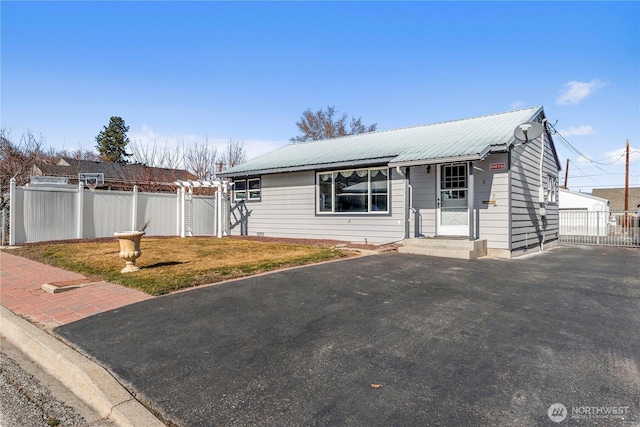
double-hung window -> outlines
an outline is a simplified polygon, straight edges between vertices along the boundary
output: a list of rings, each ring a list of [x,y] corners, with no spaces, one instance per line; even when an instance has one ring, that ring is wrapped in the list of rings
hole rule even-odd
[[[385,213],[389,211],[388,201],[389,185],[388,168],[372,168],[366,169],[321,172],[317,173],[317,210],[318,214],[341,213]]]
[[[233,189],[234,197],[234,201],[239,201],[248,200],[257,201],[261,200],[261,182],[260,178],[250,178],[248,179],[244,179],[234,180],[234,185]]]
[[[550,204],[555,204],[556,202],[556,196],[558,191],[557,178],[552,176],[547,176],[547,187],[545,192],[546,198],[546,202]]]

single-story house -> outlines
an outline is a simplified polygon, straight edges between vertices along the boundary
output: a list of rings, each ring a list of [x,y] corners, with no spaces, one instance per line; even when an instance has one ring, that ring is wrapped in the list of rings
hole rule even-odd
[[[509,257],[558,241],[558,174],[561,167],[548,126],[537,125],[542,135],[522,142],[514,137],[514,131],[523,124],[535,122],[544,125],[547,119],[541,106],[465,119],[288,145],[239,165],[225,170],[217,175],[233,180],[231,219],[231,234],[300,238],[320,238],[380,244],[395,242],[445,241],[466,240],[484,245],[484,253]]]
[[[45,176],[67,178],[69,184],[77,184],[80,176],[101,174],[103,181],[98,185],[97,189],[129,191],[136,185],[140,191],[153,192],[175,192],[177,187],[175,182],[181,180],[197,180],[196,176],[186,170],[151,167],[137,163],[117,163],[86,160],[67,157],[60,157],[55,163],[39,162],[32,167],[32,176]]]

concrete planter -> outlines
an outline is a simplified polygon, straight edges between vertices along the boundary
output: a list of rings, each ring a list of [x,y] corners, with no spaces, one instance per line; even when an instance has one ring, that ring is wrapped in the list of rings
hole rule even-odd
[[[140,231],[127,231],[125,232],[117,232],[113,235],[119,239],[120,247],[119,257],[125,260],[126,264],[125,268],[121,270],[121,273],[127,273],[137,271],[140,269],[135,264],[135,260],[141,256],[140,244],[142,236],[147,233]]]

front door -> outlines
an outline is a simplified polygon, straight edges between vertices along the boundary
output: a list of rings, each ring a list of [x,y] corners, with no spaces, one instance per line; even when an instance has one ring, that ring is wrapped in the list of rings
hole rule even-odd
[[[469,231],[468,198],[468,178],[467,169],[468,165],[465,163],[457,163],[455,164],[441,165],[438,169],[439,190],[437,196],[437,212],[438,230],[436,234],[446,236],[461,236],[468,235]]]

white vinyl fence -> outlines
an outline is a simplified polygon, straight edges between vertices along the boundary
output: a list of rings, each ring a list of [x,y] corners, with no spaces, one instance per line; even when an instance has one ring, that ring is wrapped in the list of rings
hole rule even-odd
[[[213,196],[202,196],[194,195],[182,186],[176,194],[164,193],[141,193],[135,188],[131,192],[98,190],[90,191],[81,184],[76,188],[65,186],[39,186],[21,187],[12,182],[10,195],[9,220],[9,236],[8,243],[12,245],[34,242],[89,238],[112,237],[114,232],[136,230],[149,220],[146,230],[147,236],[220,236],[228,234],[229,203],[227,195],[220,192]],[[218,214],[218,206],[222,210]]]
[[[636,212],[626,211],[599,211],[577,210],[559,210],[559,242],[573,244],[589,244],[613,246],[631,246],[636,247],[640,246],[640,219]]]

